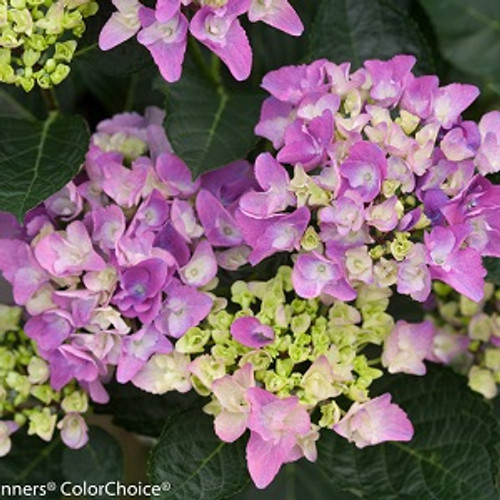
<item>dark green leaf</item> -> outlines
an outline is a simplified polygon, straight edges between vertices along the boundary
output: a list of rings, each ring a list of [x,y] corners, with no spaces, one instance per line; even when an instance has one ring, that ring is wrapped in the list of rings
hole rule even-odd
[[[203,400],[192,391],[186,395],[174,392],[170,392],[164,395],[155,395],[147,393],[129,384],[125,385],[115,383],[106,386],[111,398],[107,405],[97,407],[98,412],[113,415],[113,423],[130,431],[155,438],[159,437],[165,425],[166,421],[191,408],[201,408]]]
[[[500,286],[500,258],[488,257],[483,258],[483,263],[488,273],[486,279],[488,281]]]
[[[304,25],[305,29],[302,35],[297,37],[291,36],[272,27],[263,23],[249,23],[245,28],[248,34],[252,47],[253,57],[252,78],[257,85],[261,82],[263,76],[268,72],[279,68],[286,65],[297,64],[303,63],[308,57],[308,47],[307,40],[312,32],[312,20],[317,9],[316,2],[300,0],[294,0],[291,3],[298,14]]]
[[[32,113],[17,101],[14,98],[11,93],[7,92],[6,86],[0,86],[0,119],[3,120],[13,118],[17,118],[30,120],[34,120],[35,118]]]
[[[203,414],[199,409],[194,409],[168,421],[158,443],[152,451],[149,464],[150,484],[160,484],[167,482],[171,484],[170,491],[161,493],[160,499],[176,499],[217,500],[227,498],[241,491],[249,481],[245,459],[245,439],[232,444],[223,443],[213,432],[213,418]]]
[[[279,474],[271,484],[265,490],[259,490],[252,483],[240,494],[234,497],[235,500],[274,500],[284,498],[287,500],[302,500],[306,498],[309,500],[355,500],[357,497],[347,492],[339,490],[316,464],[307,461],[303,459],[298,462],[285,465]]]
[[[446,369],[431,366],[426,377],[399,376],[387,378],[380,388],[381,392],[389,391],[395,400],[408,414],[415,427],[415,436],[410,443],[388,443],[360,450],[332,432],[324,432],[319,442],[319,459],[317,464],[331,480],[335,484],[363,499],[372,500],[436,499],[443,500],[498,499],[498,491],[495,483],[498,471],[498,457],[495,447],[499,441],[499,423],[493,414],[491,406],[468,388],[464,378]]]
[[[110,435],[102,429],[98,427],[90,427],[89,442],[85,447],[79,450],[72,450],[65,447],[62,456],[62,473],[67,480],[75,484],[81,484],[85,481],[90,484],[95,485],[105,484],[112,480],[119,480],[123,479],[124,466],[123,461],[122,450],[119,443]]]
[[[89,135],[85,121],[77,116],[65,117],[52,112],[45,122],[31,120],[17,119],[4,120],[0,128],[0,209],[12,213],[21,220],[27,211],[60,189],[77,174],[84,160],[85,153],[88,147]]]
[[[310,37],[312,58],[326,57],[336,63],[351,62],[355,68],[360,67],[365,60],[375,58],[387,59],[399,53],[414,54],[417,58],[419,72],[431,72],[434,68],[432,53],[424,36],[418,25],[396,1],[390,0],[321,0]]]
[[[253,131],[258,119],[263,95],[256,91],[234,90],[229,91],[221,87],[217,87],[205,78],[186,70],[181,80],[168,88],[166,130],[174,150],[186,163],[195,177],[205,172],[222,166],[236,160],[244,158],[257,141]]]
[[[500,0],[477,0],[473,2],[466,0],[420,0],[423,7],[427,11],[435,30],[443,56],[449,61],[464,71],[477,75],[493,75],[500,79]]]
[[[36,437],[27,436],[24,432],[18,432],[12,436],[12,451],[5,457],[0,460],[0,485],[15,485],[19,488],[24,485],[39,485],[44,488],[46,496],[40,491],[31,498],[61,498],[59,488],[63,482],[68,481],[75,484],[81,484],[84,480],[89,484],[102,484],[112,481],[122,480],[123,476],[123,462],[120,444],[107,433],[98,427],[90,427],[90,441],[85,447],[79,450],[70,450],[61,442],[60,438],[55,438],[51,443],[46,443]],[[17,494],[8,498],[23,500],[28,496]],[[55,484],[55,491],[50,491],[51,485],[47,487],[49,483]]]

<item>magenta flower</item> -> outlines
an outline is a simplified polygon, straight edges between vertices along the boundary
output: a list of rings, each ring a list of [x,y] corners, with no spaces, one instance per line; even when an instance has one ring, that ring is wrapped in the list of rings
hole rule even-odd
[[[205,235],[209,243],[215,246],[233,247],[242,243],[243,237],[239,228],[233,217],[220,201],[207,190],[201,189],[196,199],[196,211],[203,227]]]
[[[83,417],[77,413],[67,413],[64,417],[58,424],[57,426],[60,430],[62,441],[70,448],[75,449],[79,449],[85,446],[88,441],[88,427]]]
[[[403,261],[398,266],[398,271],[397,292],[410,295],[415,301],[424,302],[428,297],[431,290],[431,274],[427,265],[427,251],[423,244],[417,243],[411,249]]]
[[[252,61],[252,51],[246,34],[237,17],[248,10],[249,0],[233,0],[224,6],[215,10],[208,6],[202,7],[192,18],[190,24],[190,31],[192,35],[221,58],[236,80],[246,80],[250,74]]]
[[[157,159],[155,167],[157,173],[161,180],[167,188],[168,193],[172,196],[178,196],[182,198],[187,198],[197,192],[200,186],[200,179],[192,180],[192,176],[186,164],[180,158],[169,152],[162,152]]]
[[[384,340],[384,348],[382,356],[382,365],[388,369],[389,373],[396,373],[400,372],[418,375],[423,375],[427,372],[423,361],[431,354],[435,332],[435,327],[431,321],[426,321],[416,324],[407,323],[406,321],[400,320],[396,324],[388,337]]]
[[[471,85],[453,83],[444,87],[438,89],[435,95],[434,103],[433,114],[437,121],[446,129],[450,129],[457,121],[462,113],[479,95],[479,88]]]
[[[304,29],[302,22],[293,8],[287,0],[252,0],[248,13],[248,17],[251,22],[263,21],[265,23],[293,36],[300,36]]]
[[[96,381],[101,376],[106,375],[106,368],[88,352],[84,349],[70,344],[63,344],[56,349],[48,353],[44,352],[43,356],[49,363],[51,377],[50,379],[51,385],[55,390],[59,390],[67,384],[73,378],[80,382],[91,383]]]
[[[332,201],[331,206],[322,208],[319,212],[319,217],[320,227],[322,231],[322,235],[328,235],[329,229],[333,224],[339,235],[345,236],[352,232],[356,232],[360,230],[364,221],[364,205],[358,194],[354,191],[348,191],[343,195]]]
[[[327,109],[321,115],[314,118],[309,122],[297,118],[287,129],[285,133],[285,142],[284,147],[278,152],[277,159],[283,163],[293,164],[300,163],[307,172],[326,160],[328,149],[333,141],[334,121],[333,115],[331,111]]]
[[[221,407],[221,411],[215,418],[214,425],[217,436],[222,440],[226,442],[233,442],[243,435],[247,427],[247,423],[250,416],[251,407],[246,394],[248,389],[255,386],[253,367],[249,362],[241,368],[235,371],[233,375],[226,375],[214,381],[211,388]]]
[[[22,305],[26,304],[32,295],[46,283],[49,281],[49,277],[36,260],[31,247],[25,242],[15,239],[0,239],[0,245],[2,249],[0,253],[0,270],[7,281],[12,284],[14,299],[17,304]]]
[[[401,108],[425,120],[431,115],[433,111],[434,99],[439,86],[439,79],[435,76],[425,75],[427,76],[416,77],[409,73],[406,79],[406,83],[400,104]]]
[[[155,13],[156,17],[159,21],[163,23],[173,18],[179,11],[181,7],[181,0],[157,0],[156,5]]]
[[[221,168],[205,173],[201,178],[201,187],[207,190],[220,201],[224,207],[230,208],[237,203],[242,194],[252,188],[257,187],[254,176],[253,167],[249,162],[240,160],[229,164]]]
[[[493,111],[484,115],[479,122],[479,128],[481,140],[480,148],[476,160],[477,165],[479,172],[483,175],[500,171],[500,111]]]
[[[255,175],[260,186],[265,191],[261,192],[251,190],[241,197],[239,205],[240,209],[246,214],[252,217],[259,218],[266,218],[278,212],[285,210],[289,205],[293,205],[295,201],[295,196],[288,190],[290,182],[290,178],[285,168],[276,161],[270,153],[262,153],[257,158],[255,162]]]
[[[189,202],[175,198],[174,199],[171,206],[171,222],[173,227],[177,232],[180,235],[189,243],[194,239],[198,238],[203,234],[203,230],[202,226],[198,224],[193,207]]]
[[[141,4],[136,0],[112,0],[112,2],[119,11],[114,12],[104,26],[99,36],[99,47],[103,50],[108,50],[113,48],[134,36],[140,29],[139,11]]]
[[[71,323],[77,328],[85,327],[90,321],[93,313],[99,303],[100,295],[85,289],[80,289],[76,290],[57,290],[53,292],[52,299],[54,303],[62,310],[68,312],[71,316]]]
[[[387,171],[387,164],[384,152],[379,147],[372,143],[367,141],[359,141],[352,146],[346,160],[340,165],[339,170],[342,177],[346,179],[347,187],[356,191],[365,202],[372,201],[379,194],[383,180],[385,179]]]
[[[327,63],[323,60],[318,60],[309,65],[290,66],[286,66],[268,73],[263,77],[262,87],[280,101],[296,105],[300,102],[303,97],[312,91],[317,92],[328,92],[329,84],[325,80],[325,67]]]
[[[475,122],[469,121],[463,121],[460,125],[453,128],[445,135],[440,144],[440,147],[446,158],[452,161],[457,162],[471,158],[475,156],[480,145],[481,139],[479,129]]]
[[[270,344],[274,341],[275,334],[273,328],[260,322],[258,318],[252,317],[240,317],[235,319],[231,326],[231,334],[234,339],[245,346],[257,349]]]
[[[385,107],[392,107],[396,105],[401,97],[405,86],[406,80],[410,74],[412,68],[415,64],[416,60],[414,56],[404,55],[398,55],[387,61],[373,60],[366,61],[364,65],[367,69],[373,81],[373,86],[370,91],[370,96],[377,101],[381,105]]]
[[[143,323],[147,324],[154,320],[160,310],[162,297],[161,291],[172,277],[172,270],[164,260],[157,258],[151,258],[143,261],[134,266],[123,269],[120,273],[120,284],[121,290],[114,296],[113,301],[119,308],[122,313],[125,317],[138,317]]]
[[[164,79],[169,82],[174,82],[180,79],[182,71],[182,66],[187,44],[187,38],[188,22],[185,16],[179,13],[163,21],[155,17],[155,11],[146,7],[142,7],[140,11],[140,17],[143,28],[137,35],[137,40],[149,50]]]
[[[500,257],[500,219],[497,215],[500,208],[500,187],[494,185],[487,179],[477,175],[462,192],[443,206],[440,210],[448,222],[454,226],[465,224],[470,227],[471,233],[467,238],[469,245],[485,255]],[[478,246],[471,240],[473,236],[480,237]]]
[[[483,298],[484,290],[484,279],[486,272],[482,264],[481,255],[475,250],[471,248],[462,248],[462,243],[467,235],[461,227],[451,228],[435,227],[430,233],[426,233],[424,237],[429,257],[429,266],[432,278],[442,280],[456,290],[471,299],[478,302]]]
[[[135,333],[125,336],[121,343],[121,351],[117,368],[116,378],[119,383],[126,383],[133,379],[149,360],[152,355],[157,353],[166,354],[170,353],[173,349],[172,343],[153,325],[145,326]]]
[[[121,237],[124,234],[126,227],[125,217],[122,210],[117,205],[110,205],[105,207],[98,207],[92,211],[93,230],[92,237],[94,241],[98,244],[103,251],[108,252],[115,249],[116,243]]]
[[[241,212],[236,212],[236,219],[243,233],[246,243],[252,247],[252,251],[249,257],[249,261],[253,266],[265,258],[278,252],[288,251],[289,252],[300,247],[300,241],[307,227],[310,217],[310,212],[306,207],[302,207],[289,214],[279,214],[266,219],[256,219],[246,216]]]
[[[31,318],[27,321],[24,329],[27,336],[36,342],[39,348],[46,352],[51,351],[57,348],[76,331],[70,314],[64,311],[58,310],[53,310]]]
[[[164,227],[170,215],[170,208],[164,196],[157,190],[153,190],[149,197],[140,205],[129,228],[129,234],[140,236],[146,232],[154,231],[158,231]]]
[[[35,248],[35,257],[42,267],[51,274],[59,277],[75,275],[79,275],[84,271],[100,271],[104,269],[106,265],[103,259],[94,251],[90,237],[83,223],[79,221],[75,221],[68,225],[65,231],[55,232],[48,235],[41,239]]]
[[[260,115],[260,119],[255,128],[255,134],[266,138],[271,141],[275,149],[281,148],[284,144],[284,139],[286,130],[293,121],[294,117],[293,106],[288,103],[280,101],[273,97],[269,97],[263,102]]]
[[[198,291],[194,288],[187,286],[176,285],[168,290],[168,298],[164,303],[161,311],[155,320],[155,325],[160,332],[175,338],[181,337],[188,329],[197,325],[208,315],[212,307],[212,300],[209,295]]]
[[[217,275],[217,262],[212,248],[209,242],[203,239],[197,246],[189,262],[179,270],[179,274],[184,284],[196,287],[201,287],[206,285]]]
[[[406,414],[399,406],[391,402],[391,395],[386,393],[365,403],[361,403],[355,402],[346,414],[333,428],[336,433],[355,443],[358,448],[362,448],[372,445],[387,441],[411,441],[414,432],[413,427]]]
[[[366,211],[366,220],[367,224],[376,227],[379,231],[388,232],[396,228],[398,224],[398,214],[396,208],[398,200],[397,196],[393,196],[379,204],[370,206]]]
[[[340,300],[350,301],[356,297],[356,292],[350,285],[345,277],[345,273],[340,264],[328,259],[316,252],[299,255],[295,264],[292,275],[292,281],[296,292],[300,297],[307,298],[314,298],[324,294],[330,295]]]
[[[261,489],[267,487],[278,473],[282,465],[292,459],[292,453],[298,442],[298,438],[308,433],[312,429],[309,415],[305,408],[300,405],[298,398],[294,396],[282,399],[261,388],[252,387],[247,390],[247,397],[251,405],[251,412],[248,421],[248,428],[252,431],[247,446],[247,461],[249,472],[256,486]]]
[[[177,265],[182,266],[186,264],[189,261],[191,254],[189,247],[185,240],[176,230],[170,222],[164,226],[162,230],[158,232],[154,241],[154,247],[163,249],[169,253],[176,261]]]

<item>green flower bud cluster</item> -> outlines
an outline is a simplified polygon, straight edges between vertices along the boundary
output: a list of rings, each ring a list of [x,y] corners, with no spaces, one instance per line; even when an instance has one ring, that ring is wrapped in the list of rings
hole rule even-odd
[[[84,19],[95,14],[99,8],[97,2],[92,0],[0,0],[0,81],[22,87],[28,93],[36,84],[45,89],[58,85],[66,78],[70,70],[69,64],[73,57],[77,44],[75,38],[79,38],[85,30]]]
[[[27,434],[36,435],[46,441],[51,441],[56,427],[66,414],[82,414],[87,412],[89,407],[87,393],[79,389],[77,385],[72,382],[59,391],[52,389],[49,383],[50,374],[48,364],[38,356],[33,342],[25,335],[20,326],[21,316],[21,308],[0,305],[0,420],[14,422],[18,427],[27,426]]]
[[[371,366],[379,360],[370,361],[364,349],[369,345],[380,346],[393,328],[394,322],[391,316],[385,312],[389,302],[390,290],[363,285],[358,288],[358,298],[351,304],[336,300],[327,305],[316,299],[306,300],[297,297],[293,291],[290,266],[279,267],[276,277],[266,282],[235,282],[231,288],[231,299],[226,308],[212,312],[202,324],[189,330],[176,344],[176,351],[190,356],[196,368],[191,370],[191,382],[196,391],[204,396],[209,396],[214,381],[234,372],[248,363],[252,365],[256,384],[282,398],[294,395],[311,410],[318,407],[319,426],[329,427],[340,418],[341,412],[334,399],[342,395],[354,401],[362,402],[369,399],[369,388],[373,380],[382,376],[382,371]],[[231,334],[231,326],[236,319],[249,316],[257,318],[261,324],[271,327],[274,332],[274,340],[261,348],[251,348],[236,341]],[[216,397],[212,394],[212,402],[205,407],[210,414],[216,412],[219,405]]]
[[[438,328],[434,349],[436,354],[443,357],[447,361],[458,371],[468,376],[470,387],[487,398],[494,398],[498,393],[500,382],[500,290],[490,283],[486,283],[484,298],[481,302],[477,303],[454,291],[447,285],[438,282],[434,284],[434,294],[436,298],[437,306],[430,316]]]

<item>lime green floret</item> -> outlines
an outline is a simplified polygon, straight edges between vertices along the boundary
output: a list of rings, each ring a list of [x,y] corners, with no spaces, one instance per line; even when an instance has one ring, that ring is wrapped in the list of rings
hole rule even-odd
[[[330,425],[340,414],[334,399],[342,395],[356,401],[366,401],[371,382],[383,373],[372,366],[378,360],[369,361],[364,349],[370,344],[380,346],[393,327],[392,317],[385,312],[389,302],[390,290],[378,290],[364,285],[358,289],[358,299],[352,304],[336,301],[326,304],[318,299],[305,300],[297,296],[293,290],[290,267],[282,266],[274,279],[264,282],[235,282],[231,288],[231,298],[226,308],[212,312],[203,324],[189,330],[177,343],[176,351],[191,355],[192,360],[202,357],[198,364],[203,376],[192,376],[193,387],[203,396],[211,395],[211,383],[225,374],[231,374],[247,363],[252,363],[256,382],[267,390],[283,398],[294,395],[312,411],[319,407],[318,420],[320,425]],[[272,327],[275,339],[269,344],[257,349],[240,344],[231,334],[231,325],[238,317],[255,316],[262,324]],[[212,401],[207,407],[207,411],[214,412],[218,405],[214,395]]]
[[[90,0],[0,0],[0,81],[22,87],[27,92],[37,85],[45,89],[58,85],[67,77],[70,71],[70,64],[77,46],[76,38],[80,38],[85,30],[84,19],[95,14],[99,8],[97,2]]]
[[[28,434],[35,434],[47,441],[51,440],[57,421],[67,413],[73,412],[84,413],[88,411],[88,395],[72,382],[59,391],[55,391],[49,384],[49,368],[45,360],[38,356],[34,344],[24,333],[20,327],[21,309],[17,307],[11,307],[0,304],[0,420],[15,421],[19,426],[28,425]]]

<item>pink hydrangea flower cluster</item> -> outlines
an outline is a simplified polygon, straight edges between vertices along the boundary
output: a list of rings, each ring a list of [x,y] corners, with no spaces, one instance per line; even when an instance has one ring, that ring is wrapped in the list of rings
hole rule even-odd
[[[105,402],[108,397],[103,385],[109,378],[111,368],[116,367],[116,379],[122,383],[132,380],[153,354],[172,352],[172,339],[177,339],[207,316],[213,306],[213,299],[207,291],[213,286],[219,265],[231,268],[237,265],[243,237],[233,217],[236,199],[253,185],[250,163],[241,161],[193,181],[186,165],[173,154],[162,127],[163,112],[150,108],[144,118],[134,113],[119,115],[100,124],[92,140],[83,171],[75,180],[28,214],[22,229],[8,215],[3,215],[0,263],[0,270],[12,286],[16,303],[24,306],[31,317],[25,325],[25,333],[36,342],[41,356],[49,362],[52,386],[58,390],[74,378],[87,390],[94,401]]]
[[[399,55],[387,61],[372,60],[353,73],[347,63],[339,65],[321,59],[309,65],[285,67],[264,76],[263,87],[272,95],[264,102],[256,133],[270,140],[278,153],[274,156],[266,152],[256,159],[255,172],[260,188],[241,197],[237,219],[247,243],[252,249],[248,259],[253,265],[278,252],[294,253],[293,284],[298,295],[307,299],[324,295],[348,301],[355,297],[354,284],[361,282],[386,287],[395,285],[398,292],[421,302],[428,298],[432,280],[443,281],[472,300],[482,300],[485,274],[481,256],[500,256],[500,187],[493,185],[484,175],[500,171],[500,112],[494,111],[485,115],[478,124],[462,119],[461,114],[478,96],[479,90],[472,85],[454,84],[440,87],[436,76],[416,76],[411,72],[416,60],[413,56]]]
[[[385,341],[382,362],[390,373],[402,372],[419,375],[425,375],[424,360],[451,366],[457,371],[467,376],[470,388],[489,399],[496,397],[499,391],[500,375],[500,290],[491,283],[486,283],[483,301],[475,302],[457,293],[444,284],[435,284],[432,298],[427,305],[427,319],[421,323],[411,324],[400,321]]]
[[[211,398],[204,410],[213,415],[216,434],[230,443],[250,430],[246,460],[256,486],[267,487],[283,464],[304,456],[314,462],[319,427],[331,428],[360,447],[391,440],[409,441],[414,431],[406,415],[386,394],[370,400],[368,386],[384,372],[373,367],[363,350],[368,344],[383,345],[381,364],[391,373],[425,374],[425,360],[439,360],[437,321],[414,324],[395,320],[385,312],[393,289],[429,306],[432,287],[450,287],[471,303],[483,301],[486,272],[480,259],[486,255],[499,257],[500,191],[485,176],[500,171],[500,112],[487,113],[478,124],[460,118],[479,93],[474,86],[456,84],[440,87],[436,76],[413,76],[414,57],[401,55],[387,61],[368,61],[358,71],[323,60],[308,65],[283,68],[266,75],[262,86],[272,94],[264,103],[256,132],[271,141],[277,152],[258,155],[254,166],[241,160],[193,180],[186,164],[174,154],[163,129],[164,112],[150,107],[143,116],[128,112],[101,123],[93,136],[82,172],[74,180],[27,215],[22,228],[8,215],[1,215],[0,270],[13,287],[14,299],[31,315],[24,328],[49,366],[51,387],[59,389],[75,379],[96,403],[108,401],[105,384],[113,378],[154,393],[195,391]],[[138,32],[139,40],[149,38],[168,63],[181,60],[185,50],[154,37],[175,37],[173,23],[188,24],[179,9],[193,9],[190,29],[195,36],[197,23],[225,34],[242,32],[237,15],[263,5],[291,16],[287,2],[158,2],[155,12],[129,0],[115,1],[118,11],[102,31],[115,44]],[[232,272],[247,264],[253,266],[280,253],[289,264],[278,269],[271,281],[230,281],[230,292],[217,284],[220,269]],[[500,371],[498,353],[492,351],[485,365],[494,379]],[[340,395],[354,401],[348,410],[341,409],[336,400]],[[238,67],[216,51],[238,77]],[[223,42],[234,49],[239,43],[229,38]]]
[[[220,58],[237,80],[245,80],[250,74],[252,63],[252,50],[246,34],[238,18],[246,13],[250,22],[261,21],[293,36],[299,36],[303,31],[302,22],[287,0],[157,0],[154,10],[144,6],[137,0],[112,0],[117,10],[106,23],[100,34],[99,45],[102,50],[108,50],[135,36],[139,42],[148,49],[165,80],[173,82],[180,78],[188,37],[188,32]]]

